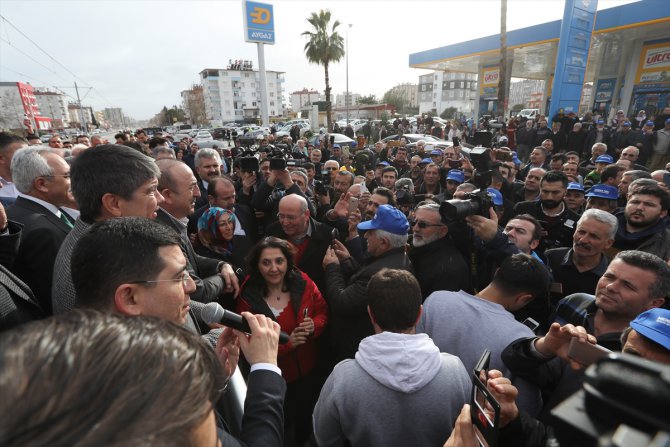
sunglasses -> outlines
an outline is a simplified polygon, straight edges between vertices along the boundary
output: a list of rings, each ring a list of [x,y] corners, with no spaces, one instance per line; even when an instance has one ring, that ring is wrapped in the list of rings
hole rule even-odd
[[[445,225],[441,224],[430,224],[424,221],[418,220],[412,220],[408,223],[410,223],[411,227],[418,226],[418,228],[423,229],[427,228],[428,227],[441,227]]]

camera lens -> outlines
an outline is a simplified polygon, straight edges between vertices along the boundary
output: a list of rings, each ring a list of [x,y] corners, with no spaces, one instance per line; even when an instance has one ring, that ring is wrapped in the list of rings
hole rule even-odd
[[[440,206],[440,213],[444,221],[452,221],[462,219],[471,215],[475,215],[480,213],[480,205],[479,201],[469,200],[463,200],[453,199],[455,200],[444,201]]]

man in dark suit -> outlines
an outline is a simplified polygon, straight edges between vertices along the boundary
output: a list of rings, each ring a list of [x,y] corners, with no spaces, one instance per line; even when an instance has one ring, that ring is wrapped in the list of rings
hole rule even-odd
[[[8,218],[23,225],[23,234],[16,259],[13,266],[14,273],[26,283],[34,293],[41,307],[47,314],[52,315],[51,298],[52,277],[56,257],[62,243],[74,225],[70,217],[60,208],[71,202],[69,195],[70,185],[70,168],[63,158],[48,149],[39,149],[27,148],[15,154],[11,164],[13,181],[20,193],[15,203],[7,209]]]
[[[270,225],[267,229],[266,234],[284,239],[290,242],[296,250],[295,259],[295,265],[307,274],[316,284],[321,291],[325,290],[324,270],[321,262],[332,241],[332,228],[311,218],[307,201],[304,197],[298,194],[290,194],[282,198],[279,203],[278,221]]]
[[[234,234],[248,237],[254,244],[258,239],[258,228],[255,215],[247,205],[236,203],[236,194],[235,185],[228,177],[218,177],[211,180],[209,183],[206,194],[208,201],[207,205],[197,208],[193,214],[189,217],[188,230],[189,235],[197,232],[197,222],[204,212],[211,207],[217,207],[229,210],[235,214],[236,220]]]
[[[43,318],[47,316],[41,308],[28,286],[7,269],[13,264],[22,234],[21,225],[15,222],[8,221],[4,209],[0,203],[0,332],[34,320]]]
[[[222,172],[222,162],[220,156],[216,150],[207,148],[202,148],[196,154],[194,160],[195,170],[199,178],[198,183],[198,187],[200,191],[200,195],[197,197],[195,207],[197,209],[207,205],[208,200],[207,193],[209,182],[221,176]]]
[[[157,214],[158,221],[170,227],[180,235],[181,246],[188,263],[188,269],[196,284],[196,289],[191,295],[194,300],[204,303],[218,301],[220,296],[225,292],[233,292],[237,294],[239,287],[238,280],[233,269],[230,264],[196,254],[189,239],[185,221],[189,215],[193,214],[196,200],[201,195],[194,175],[187,165],[180,161],[171,159],[164,159],[156,162],[161,172],[158,189],[164,200]]]

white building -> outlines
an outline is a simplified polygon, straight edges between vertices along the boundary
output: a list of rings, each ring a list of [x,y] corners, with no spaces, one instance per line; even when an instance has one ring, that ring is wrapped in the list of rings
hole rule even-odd
[[[123,112],[121,108],[104,108],[103,113],[104,117],[108,125],[115,128],[124,128],[127,122],[124,118]]]
[[[290,100],[291,107],[293,112],[299,112],[304,107],[312,104],[315,102],[320,101],[320,95],[318,91],[314,90],[308,90],[307,88],[303,88],[302,90],[291,93]]]
[[[90,129],[93,123],[93,112],[91,107],[83,106],[80,108],[78,104],[74,103],[68,103],[68,112],[70,121],[72,127],[78,128],[83,130],[83,125],[81,124],[82,112],[87,128]]]
[[[518,104],[523,104],[524,108],[529,108],[529,103],[536,93],[544,93],[545,84],[545,80],[537,80],[525,79],[517,82],[511,82],[508,103],[510,108]]]
[[[362,95],[358,94],[349,92],[347,97],[346,91],[345,93],[336,95],[335,104],[331,108],[347,108],[347,102],[350,107],[356,105],[359,101]]]
[[[68,111],[68,104],[64,94],[57,92],[53,92],[46,88],[39,88],[34,92],[38,106],[42,115],[52,119],[52,127],[55,129],[62,129],[70,127],[70,119]]]
[[[386,92],[385,96],[389,95],[403,99],[405,103],[406,107],[415,108],[419,107],[418,94],[418,84],[404,83],[395,86]]]
[[[199,73],[203,89],[206,119],[210,122],[223,122],[242,121],[246,119],[259,120],[261,116],[261,89],[259,71],[253,70],[250,63],[243,65],[232,65],[228,68],[236,67],[240,69],[204,69]],[[283,112],[284,72],[266,70],[268,109],[269,116],[280,116]]]
[[[439,116],[446,108],[455,107],[460,114],[469,115],[474,112],[478,89],[477,74],[469,73],[436,71],[430,74],[423,75],[419,77],[418,91],[419,99],[419,113],[433,112]]]

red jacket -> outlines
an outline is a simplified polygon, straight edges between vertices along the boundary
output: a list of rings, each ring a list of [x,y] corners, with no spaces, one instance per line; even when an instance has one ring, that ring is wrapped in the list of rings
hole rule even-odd
[[[317,358],[317,344],[316,339],[324,332],[328,319],[328,310],[327,305],[315,283],[303,272],[296,268],[290,273],[289,282],[291,301],[278,317],[275,316],[262,295],[260,286],[249,281],[250,277],[245,278],[237,304],[237,312],[247,311],[257,314],[263,314],[271,318],[279,323],[282,331],[290,335],[303,319],[306,309],[308,315],[314,322],[314,333],[307,342],[295,348],[290,342],[279,346],[278,355],[278,365],[286,382],[289,383],[307,375],[314,368]]]

